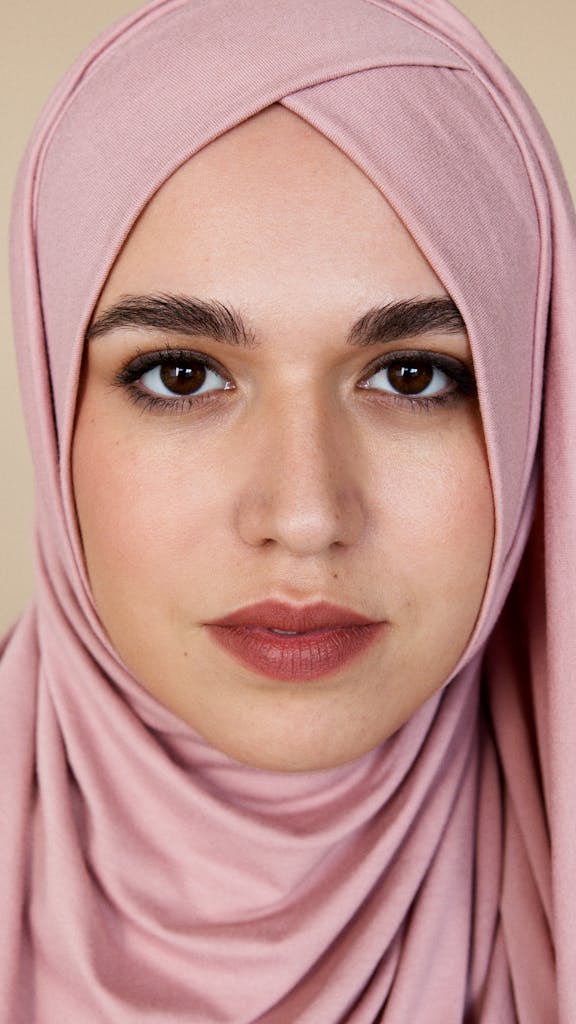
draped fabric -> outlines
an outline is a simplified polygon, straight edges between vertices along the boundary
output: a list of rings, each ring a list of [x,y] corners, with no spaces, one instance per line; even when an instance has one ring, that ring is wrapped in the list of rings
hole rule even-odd
[[[444,0],[156,0],[101,37],[70,71],[44,110],[22,164],[14,201],[11,250],[15,336],[37,485],[36,598],[4,643],[0,663],[0,887],[1,895],[0,1020],[6,1024],[285,1023],[572,1024],[576,1018],[576,814],[576,640],[572,621],[576,603],[576,363],[570,352],[576,321],[576,230],[568,191],[547,135],[524,92],[469,23]],[[101,287],[137,216],[171,173],[213,139],[274,102],[281,102],[329,138],[360,167],[394,207],[465,317],[474,358],[496,512],[496,542],[483,607],[467,650],[446,685],[385,743],[350,765],[318,772],[284,775],[240,765],[216,750],[144,691],[121,663],[98,621],[87,583],[71,491],[70,452],[84,335]]]

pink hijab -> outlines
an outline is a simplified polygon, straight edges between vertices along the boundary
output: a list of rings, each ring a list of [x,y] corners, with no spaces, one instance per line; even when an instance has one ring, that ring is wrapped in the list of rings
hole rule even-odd
[[[292,1024],[422,1024],[573,1024],[576,1019],[576,498],[576,359],[572,350],[576,319],[576,230],[567,189],[547,135],[526,96],[475,30],[444,0],[155,0],[97,41],[68,74],[42,115],[21,169],[15,197],[12,250],[15,333],[37,480],[37,598],[1,648],[0,1020],[5,1024],[176,1024]],[[392,203],[465,317],[473,349],[496,508],[497,532],[490,579],[474,637],[448,684],[387,742],[349,766],[315,773],[281,775],[236,765],[150,697],[124,669],[98,622],[86,583],[70,485],[70,448],[84,333],[106,276],[140,210],[172,172],[211,139],[278,100],[312,124],[350,156]]]

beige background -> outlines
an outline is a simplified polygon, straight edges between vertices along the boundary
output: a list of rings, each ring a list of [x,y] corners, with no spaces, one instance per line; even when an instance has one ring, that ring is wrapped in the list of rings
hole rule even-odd
[[[79,51],[101,30],[140,5],[138,0],[98,0],[93,5],[79,0],[0,0],[0,93],[2,105],[2,144],[0,148],[0,235],[6,239],[10,193],[19,157],[36,117],[49,92]],[[539,108],[560,151],[572,190],[576,194],[576,62],[573,55],[576,38],[576,6],[573,0],[461,0],[457,5],[476,23],[524,83]],[[22,423],[11,340],[6,245],[2,245],[0,267],[0,320],[2,364],[0,379],[0,463],[2,470],[0,513],[0,636],[22,607],[32,592],[32,485],[28,453]]]

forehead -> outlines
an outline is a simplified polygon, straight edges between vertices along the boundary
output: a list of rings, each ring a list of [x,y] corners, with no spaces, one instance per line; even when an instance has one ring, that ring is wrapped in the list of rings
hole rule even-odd
[[[169,290],[220,298],[237,303],[293,303],[296,309],[311,311],[326,298],[336,306],[381,301],[401,295],[446,294],[441,283],[388,201],[367,177],[338,147],[297,116],[276,105],[229,131],[195,155],[164,183],[141,215],[115,263],[98,304],[98,310],[122,293]]]

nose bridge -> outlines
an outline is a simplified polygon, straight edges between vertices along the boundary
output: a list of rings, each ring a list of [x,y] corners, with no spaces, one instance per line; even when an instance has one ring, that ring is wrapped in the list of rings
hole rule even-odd
[[[364,503],[358,486],[357,459],[352,431],[346,427],[345,415],[332,395],[312,394],[310,389],[304,389],[297,395],[292,390],[263,403],[252,424],[251,447],[254,455],[238,506],[238,527],[243,539],[254,546],[274,542],[299,555],[319,554],[337,545],[349,545],[357,541],[364,527]]]

